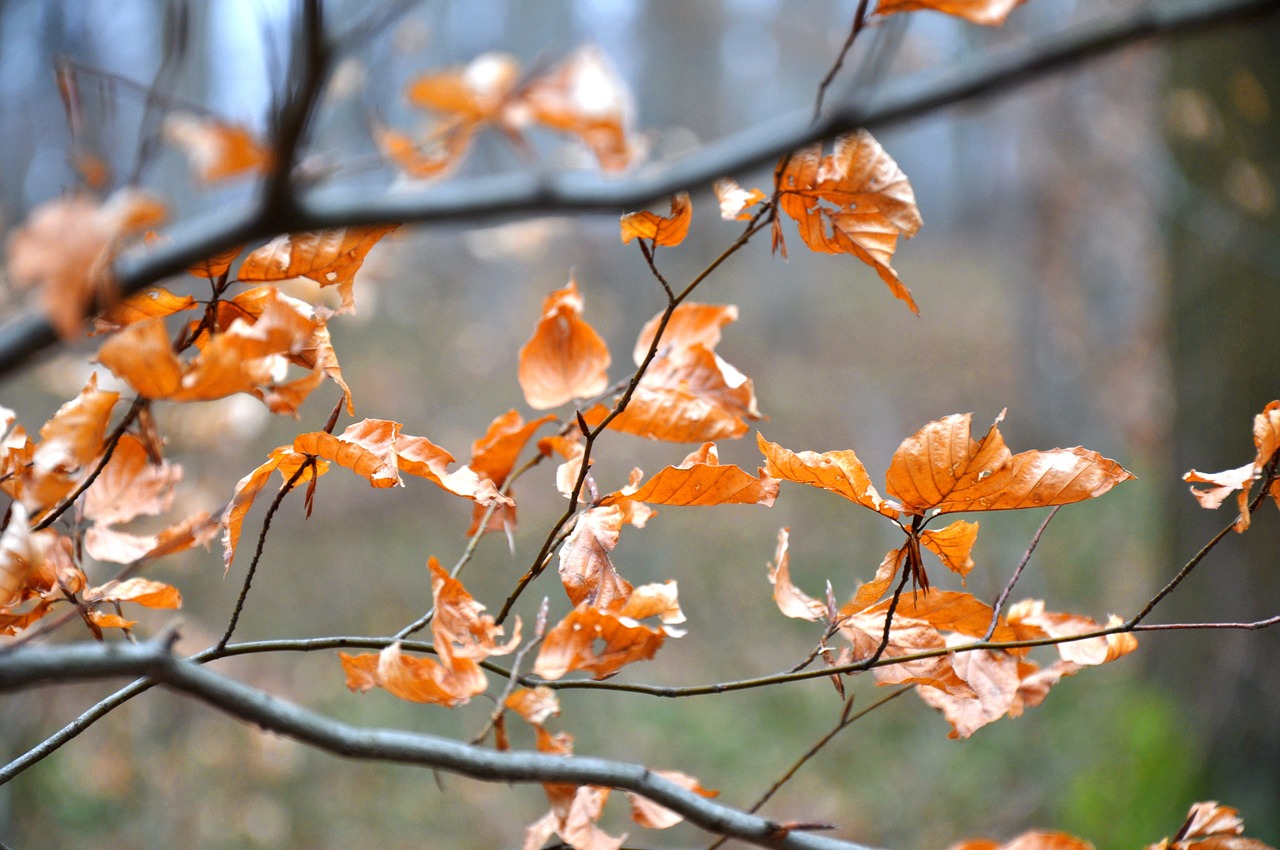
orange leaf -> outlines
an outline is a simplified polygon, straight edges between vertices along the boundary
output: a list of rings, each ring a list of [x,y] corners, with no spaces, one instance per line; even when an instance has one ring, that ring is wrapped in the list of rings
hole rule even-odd
[[[926,530],[920,533],[920,543],[938,556],[946,567],[964,578],[975,565],[970,555],[979,529],[979,524],[957,520],[938,531]]]
[[[516,460],[533,433],[545,423],[557,420],[554,415],[549,414],[527,423],[514,408],[491,422],[485,434],[472,444],[472,457],[468,466],[480,476],[488,479],[498,486],[503,485],[514,466]]]
[[[244,174],[261,172],[270,167],[273,159],[270,149],[258,142],[245,127],[210,118],[181,113],[171,113],[164,119],[164,132],[167,139],[182,149],[200,180],[208,183]]]
[[[125,433],[119,440],[109,461],[84,495],[83,516],[103,526],[126,522],[140,515],[157,515],[168,509],[173,500],[173,488],[182,478],[182,469],[166,462],[153,463],[142,440],[132,434]]]
[[[436,614],[431,624],[436,651],[449,660],[466,659],[478,661],[491,656],[509,654],[519,642],[519,620],[517,619],[513,636],[507,644],[501,645],[494,642],[503,631],[503,627],[497,625],[492,617],[483,613],[485,606],[475,601],[459,580],[450,576],[433,557],[428,560],[428,569],[431,575],[433,600]]]
[[[806,484],[833,492],[891,518],[899,517],[899,505],[889,500],[882,499],[872,484],[864,466],[852,450],[822,453],[807,451],[796,453],[768,441],[758,432],[757,443],[766,460],[765,471],[775,478]]]
[[[713,190],[719,202],[721,217],[726,220],[748,220],[752,218],[751,214],[744,211],[760,201],[765,199],[766,195],[758,189],[745,190],[735,181],[729,178],[722,178],[713,184]]]
[[[641,620],[650,617],[658,617],[663,624],[663,629],[668,636],[679,637],[683,635],[681,631],[670,626],[685,622],[686,618],[681,609],[677,598],[678,591],[676,582],[672,580],[662,583],[653,583],[635,587],[623,606],[613,612],[618,616],[635,620]]]
[[[900,499],[905,511],[913,513],[1011,509],[1069,504],[1104,494],[1115,485],[1133,477],[1121,464],[1081,447],[1011,454],[997,428],[1002,413],[982,440],[974,440],[970,434],[970,414],[955,414],[930,423],[898,446],[886,476],[886,488]]]
[[[377,686],[402,699],[414,702],[438,704],[451,707],[467,702],[471,697],[484,692],[488,681],[477,663],[465,658],[454,660],[450,668],[432,659],[402,655],[399,642],[390,645],[376,655],[370,654],[351,656],[340,652],[339,656],[347,677],[347,685],[350,690],[363,692]]]
[[[557,468],[556,477],[556,485],[559,492],[567,497],[572,495],[575,484],[581,472],[582,458],[585,452],[582,438],[570,438],[557,435],[540,439],[537,445],[539,450],[543,455],[550,456],[553,452],[561,455],[566,461]]]
[[[724,305],[684,302],[673,311],[662,333],[662,340],[659,353],[700,347],[713,351],[721,340],[721,329],[738,319],[739,311],[735,305]],[[638,365],[642,363],[660,326],[663,313],[659,313],[649,320],[642,328],[633,351],[633,360]]]
[[[787,617],[815,621],[824,618],[827,614],[827,606],[798,589],[791,581],[789,570],[789,555],[788,551],[789,531],[785,527],[779,531],[777,547],[773,563],[768,566],[768,575],[770,583],[774,586],[773,597],[781,612]]]
[[[951,663],[956,674],[970,686],[973,696],[957,694],[930,687],[917,687],[917,692],[925,703],[940,711],[953,727],[948,737],[962,739],[970,737],[978,729],[1006,715],[1016,702],[1020,682],[1017,659],[1008,653],[979,650],[957,654]],[[959,643],[966,639],[961,638],[950,642]]]
[[[587,605],[601,609],[621,606],[632,593],[633,586],[615,572],[609,553],[616,547],[623,519],[623,510],[615,505],[592,508],[580,514],[572,531],[560,550],[559,572],[569,598],[574,606]]]
[[[1280,399],[1269,403],[1259,415],[1255,416],[1253,429],[1256,452],[1254,462],[1238,468],[1216,473],[1200,473],[1193,469],[1183,475],[1183,480],[1195,483],[1203,483],[1213,485],[1207,489],[1190,488],[1192,493],[1203,508],[1216,509],[1233,491],[1240,490],[1237,497],[1240,514],[1235,526],[1236,532],[1244,532],[1250,525],[1249,497],[1252,481],[1262,476],[1266,467],[1280,446]],[[1280,506],[1280,483],[1273,482],[1272,493]]]
[[[271,451],[268,460],[240,480],[235,486],[232,498],[222,516],[224,556],[224,570],[229,570],[239,540],[244,519],[258,494],[266,484],[272,472],[278,470],[286,482],[308,458],[289,446],[281,446]],[[303,483],[328,471],[328,462],[320,461],[313,470],[306,470],[300,477],[297,483]]]
[[[636,491],[625,496],[620,492],[608,495],[601,503],[610,505],[612,500],[626,498],[644,503],[684,506],[734,504],[757,504],[772,506],[778,491],[778,482],[762,472],[759,476],[753,476],[735,465],[720,465],[715,444],[707,442],[698,451],[690,455],[678,466],[668,466],[654,476]]]
[[[956,674],[950,657],[946,655],[932,657],[873,668],[873,674],[878,685],[901,684],[920,684],[940,689],[959,696],[972,697],[974,693],[967,683]],[[945,649],[946,642],[935,627],[927,623],[895,615],[882,659],[890,659],[919,653],[923,651]],[[855,660],[870,657],[884,640],[884,612],[850,612],[846,605],[841,613],[845,615],[840,629],[841,633],[851,644]]]
[[[625,792],[631,807],[631,817],[640,826],[651,829],[665,829],[681,822],[684,818],[680,815],[632,792]],[[684,789],[708,798],[718,796],[718,791],[707,789],[701,786],[697,779],[677,771],[653,770],[652,773],[670,781]]]
[[[517,712],[525,721],[535,726],[540,726],[551,716],[560,716],[560,707],[555,691],[545,686],[538,686],[534,688],[520,688],[509,695],[504,702],[505,707]]]
[[[70,339],[79,335],[85,315],[96,301],[105,306],[111,299],[113,283],[109,265],[120,241],[161,221],[165,216],[164,206],[158,200],[132,189],[121,189],[101,204],[84,195],[70,195],[42,204],[33,211],[28,221],[13,233],[8,244],[8,272],[13,283],[20,287],[40,286],[40,301],[61,338]]]
[[[1007,617],[1011,627],[1018,629],[1030,626],[1036,627],[1049,637],[1067,637],[1097,631],[1102,628],[1097,622],[1087,617],[1073,614],[1046,612],[1042,600],[1024,600],[1010,607]],[[1117,659],[1137,649],[1137,640],[1132,633],[1121,632],[1099,637],[1061,643],[1056,646],[1063,660],[1083,666],[1100,665]],[[1107,627],[1111,628],[1123,622],[1113,615],[1109,620]]]
[[[875,11],[876,15],[887,15],[896,13],[925,10],[940,12],[962,18],[977,24],[992,26],[1002,25],[1009,14],[1027,0],[879,0]]]
[[[35,517],[69,493],[100,453],[108,422],[119,395],[115,392],[98,390],[96,374],[92,374],[76,398],[63,404],[40,430],[41,441],[33,449],[29,462],[18,473],[16,486],[13,490]]]
[[[670,205],[670,213],[665,217],[649,211],[632,212],[622,216],[620,225],[622,243],[627,244],[636,238],[653,240],[654,245],[673,246],[679,245],[685,239],[690,225],[692,208],[689,194],[685,191],[673,196]]]
[[[549,680],[556,680],[573,671],[582,670],[592,673],[595,679],[602,679],[615,673],[626,664],[651,658],[661,646],[666,635],[663,630],[650,628],[634,621],[583,604],[578,606],[546,635],[534,667],[535,674]]]
[[[951,846],[948,850],[1094,850],[1093,844],[1063,833],[1040,831],[1029,831],[1002,845],[998,845],[997,842],[983,839],[965,841]]]
[[[86,589],[83,598],[86,603],[117,602],[131,602],[152,608],[171,609],[181,608],[182,598],[177,589],[167,584],[140,578],[132,578],[124,581],[111,581],[99,587]]]
[[[231,264],[243,249],[245,245],[237,245],[212,255],[194,264],[188,268],[188,272],[195,276],[208,279],[218,278],[227,273]]]
[[[167,398],[180,389],[183,376],[183,364],[173,355],[168,334],[161,318],[148,318],[132,323],[103,342],[96,356],[97,361],[125,381],[141,396],[154,399]]]
[[[908,550],[905,546],[888,552],[882,561],[873,580],[859,586],[854,596],[844,608],[848,611],[859,611],[863,610],[878,600],[891,585],[906,556]]]
[[[467,122],[476,123],[496,119],[500,111],[506,104],[519,78],[519,65],[511,55],[499,53],[485,53],[470,62],[467,66],[419,76],[409,84],[405,91],[405,98],[415,106],[453,115]]]
[[[44,559],[43,548],[30,532],[28,512],[21,502],[14,502],[10,509],[9,522],[0,536],[0,609],[5,609],[21,601],[30,574],[40,566]]]
[[[984,636],[994,615],[990,606],[967,593],[934,589],[901,594],[894,617],[903,617],[927,623],[940,630],[952,631],[973,637]],[[992,638],[1002,641],[1015,639],[1015,634],[1008,626],[999,625]],[[886,600],[862,612],[871,615],[886,615],[890,602]]]
[[[145,559],[157,558],[191,548],[196,545],[206,545],[218,531],[219,523],[212,520],[207,512],[199,512],[153,535],[140,535],[123,532],[102,524],[94,525],[85,532],[84,543],[85,552],[97,560],[123,564],[129,564]]]
[[[410,178],[424,180],[443,177],[459,164],[472,138],[472,126],[468,124],[452,124],[420,145],[407,135],[386,127],[376,126],[374,130],[375,139],[382,154]]]
[[[519,355],[518,379],[526,400],[532,408],[541,409],[556,407],[569,401],[598,394],[608,386],[607,368],[611,360],[606,344],[591,326],[580,318],[584,301],[572,277],[567,287],[552,293],[544,302],[542,316],[531,339],[522,348]]]
[[[639,156],[640,150],[632,136],[631,115],[634,110],[629,92],[608,58],[595,46],[586,46],[577,50],[546,74],[533,80],[522,92],[520,108],[527,107],[532,120],[550,129],[575,135],[593,151],[602,169],[613,172],[624,169]]]
[[[342,299],[342,312],[354,312],[352,289],[354,276],[363,264],[365,256],[378,241],[395,229],[398,225],[372,225],[293,234],[280,236],[249,254],[242,263],[238,275],[241,281],[252,282],[281,280],[304,276],[324,286],[337,285]]]
[[[870,134],[863,130],[836,139],[832,153],[823,157],[821,143],[800,150],[783,159],[776,176],[781,209],[794,219],[806,244],[816,252],[852,254],[873,267],[898,299],[904,300],[916,314],[920,310],[890,264],[899,236],[910,239],[919,229],[922,222],[912,189],[904,173]]]
[[[191,308],[196,305],[196,299],[191,296],[178,296],[161,287],[153,287],[137,293],[112,305],[94,319],[94,333],[116,330],[148,318],[162,318]]]

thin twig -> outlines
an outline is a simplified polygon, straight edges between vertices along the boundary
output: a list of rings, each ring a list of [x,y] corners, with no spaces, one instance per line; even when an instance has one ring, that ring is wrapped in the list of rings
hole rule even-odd
[[[301,463],[289,479],[282,485],[265,514],[253,558],[248,569],[228,624],[222,636],[216,645],[217,650],[225,648],[235,630],[265,546],[265,541],[273,518],[284,498],[293,488],[307,470],[314,472],[315,462],[314,458],[308,458],[307,462]]]
[[[838,74],[855,40],[864,27],[868,4],[868,0],[860,0],[848,36],[843,44],[835,61],[832,66],[819,84],[813,111],[813,120],[817,120],[821,115],[824,98],[827,90]]]
[[[1024,568],[1029,561],[1047,527],[1063,505],[1054,506],[1032,537],[1027,548],[1017,566],[993,606],[992,620],[983,638],[984,641],[989,641],[993,636],[998,625],[1001,611],[1018,580]]]

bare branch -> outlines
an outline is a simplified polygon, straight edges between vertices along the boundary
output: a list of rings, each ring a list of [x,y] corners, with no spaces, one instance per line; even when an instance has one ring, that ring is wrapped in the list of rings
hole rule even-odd
[[[311,189],[283,204],[254,204],[217,210],[175,225],[167,233],[170,243],[120,256],[114,267],[122,294],[130,294],[185,269],[198,260],[241,243],[261,241],[280,233],[376,223],[459,223],[553,213],[617,213],[638,208],[678,191],[707,185],[719,177],[773,162],[784,153],[856,128],[878,129],[906,122],[953,105],[1009,91],[1143,40],[1177,37],[1280,12],[1280,0],[1219,0],[1196,7],[1164,0],[1117,19],[1084,25],[1029,46],[974,60],[969,66],[881,85],[866,101],[846,103],[814,123],[807,109],[714,142],[683,159],[617,181],[586,173],[506,174],[447,183],[419,191],[379,195],[367,186]],[[44,316],[25,315],[0,330],[0,377],[13,373],[34,355],[56,344],[57,338]],[[306,118],[296,126],[300,136]],[[314,78],[322,82],[323,68]]]
[[[631,791],[684,816],[690,822],[710,832],[729,836],[756,846],[800,850],[868,850],[863,845],[785,828],[777,823],[704,798],[652,772],[643,765],[595,758],[514,751],[494,751],[435,736],[394,730],[361,728],[336,721],[275,698],[267,693],[173,655],[164,642],[140,644],[84,644],[33,648],[0,659],[0,692],[22,689],[41,684],[126,676],[146,676],[175,691],[183,692],[230,716],[337,755],[366,760],[418,765],[492,782],[542,783],[547,782],[601,786]]]

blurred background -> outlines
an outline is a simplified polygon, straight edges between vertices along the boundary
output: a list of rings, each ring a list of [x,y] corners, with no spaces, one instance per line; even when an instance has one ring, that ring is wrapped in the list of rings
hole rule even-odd
[[[767,437],[795,450],[855,449],[879,482],[897,443],[933,418],[969,410],[983,426],[1007,406],[1003,431],[1013,451],[1082,444],[1123,462],[1139,480],[1056,516],[1015,595],[1088,616],[1131,615],[1231,516],[1200,510],[1179,478],[1184,471],[1234,468],[1252,459],[1251,418],[1280,393],[1273,336],[1280,324],[1279,24],[1273,19],[1169,43],[1134,47],[993,99],[968,103],[876,134],[912,181],[926,226],[893,261],[923,310],[917,319],[856,259],[808,253],[788,223],[789,262],[757,240],[702,285],[695,299],[740,306],[718,352],[755,381]],[[1006,838],[1033,827],[1067,830],[1104,848],[1140,846],[1176,831],[1193,800],[1217,799],[1241,809],[1251,835],[1280,844],[1280,632],[1204,631],[1143,635],[1139,653],[1061,683],[1043,706],[954,742],[942,717],[908,694],[847,729],[764,808],[772,816],[839,823],[839,835],[880,847],[944,847],[966,836]],[[404,767],[345,762],[251,729],[176,696],[150,692],[0,790],[0,839],[12,847],[512,848],[547,805],[539,788],[492,786]],[[853,20],[854,1],[424,0],[378,31],[347,42],[306,155],[376,194],[397,179],[377,158],[368,129],[374,121],[417,132],[432,122],[401,95],[414,76],[500,49],[530,68],[547,67],[582,43],[599,44],[631,87],[651,166],[811,103]],[[664,302],[638,251],[619,244],[616,217],[600,215],[402,229],[372,252],[356,285],[358,312],[330,324],[359,417],[393,418],[465,459],[490,419],[521,402],[514,366],[548,293],[576,275],[589,320],[608,341],[621,379],[638,329]],[[147,108],[153,78],[163,105],[195,104],[262,131],[286,66],[293,5],[283,0],[185,5],[148,0],[72,3],[7,0],[0,8],[0,225],[13,229],[32,207],[79,183],[54,72],[59,59],[73,64],[84,100],[88,142],[121,183],[135,174],[182,218],[252,196],[253,185],[197,186],[178,151],[152,143],[163,108]],[[645,530],[626,529],[614,561],[631,582],[677,579],[690,633],[618,679],[674,685],[724,681],[784,670],[815,646],[819,627],[780,616],[765,576],[779,527],[790,527],[793,579],[815,596],[829,580],[840,600],[870,576],[894,538],[870,513],[820,491],[788,485],[774,508],[663,509]],[[314,516],[304,523],[300,496],[277,518],[237,639],[392,633],[429,606],[428,555],[450,565],[462,552],[469,505],[421,481],[381,492],[340,471],[321,480]],[[786,687],[676,700],[570,690],[552,727],[577,736],[577,751],[693,773],[731,805],[748,806],[837,719],[841,703],[825,679]],[[864,34],[828,97],[829,104],[883,80],[943,71],[1091,20],[1125,15],[1143,4],[1030,1],[996,30],[929,13],[913,14],[905,31]],[[250,398],[161,410],[172,454],[188,471],[178,510],[219,510],[237,480],[297,432],[321,426],[336,394],[324,385],[295,421],[272,419]],[[486,698],[454,711],[347,691],[334,653],[239,658],[218,668],[340,720],[471,737],[493,707]],[[1278,613],[1280,518],[1266,508],[1247,535],[1230,537],[1153,617],[1153,622],[1252,620]],[[548,463],[519,482],[520,523],[511,543],[488,537],[462,577],[474,595],[496,611],[562,507]],[[243,579],[243,561],[224,579],[217,549],[160,561],[147,573],[183,589],[182,648],[193,652],[217,640]],[[13,759],[111,691],[101,685],[49,688],[4,698],[0,754]],[[84,383],[92,342],[54,354],[2,386],[0,399],[32,431]],[[988,601],[1002,588],[1044,512],[984,515],[968,589]],[[536,163],[494,133],[483,137],[457,177],[591,165],[588,153],[562,138],[535,138]],[[693,187],[695,219],[687,242],[658,256],[667,279],[686,282],[736,237],[706,187]],[[693,448],[609,435],[597,448],[601,492],[620,487],[633,464],[653,473]],[[685,826],[660,834],[631,828],[619,799],[601,825],[639,847],[705,847],[707,837]],[[552,573],[533,586],[520,610],[527,622],[545,594],[556,617],[569,607]],[[371,13],[361,3],[325,3],[331,30],[355,33]],[[722,460],[754,468],[759,458],[753,435],[720,446]],[[863,707],[881,696],[866,677],[848,682]],[[768,185],[767,170],[733,175],[746,187]],[[869,46],[892,41],[889,61],[867,62]],[[173,619],[168,612],[144,618],[143,635]],[[6,316],[24,309],[21,295],[5,292]],[[204,295],[194,278],[174,287]],[[263,504],[245,525],[256,536]]]

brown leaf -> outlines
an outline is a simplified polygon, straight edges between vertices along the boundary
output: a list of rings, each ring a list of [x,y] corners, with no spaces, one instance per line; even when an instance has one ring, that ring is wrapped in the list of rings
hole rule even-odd
[[[848,611],[860,611],[875,603],[889,588],[903,563],[908,551],[907,546],[887,552],[878,568],[874,579],[859,586],[855,594],[846,607]]]
[[[96,372],[90,378],[77,397],[63,404],[40,430],[41,441],[33,448],[28,465],[18,471],[15,487],[9,491],[20,498],[35,518],[71,492],[83,475],[88,474],[92,462],[99,457],[110,416],[120,395],[115,392],[98,390]]]
[[[900,506],[890,500],[882,499],[872,484],[864,466],[853,450],[821,453],[807,451],[796,453],[768,441],[758,432],[757,443],[766,460],[765,471],[774,478],[806,484],[833,492],[891,518],[898,518]]]
[[[1020,682],[1017,659],[1008,653],[980,650],[957,654],[952,663],[956,674],[970,686],[973,696],[955,694],[932,687],[917,687],[917,692],[925,703],[940,711],[953,727],[948,737],[962,739],[970,737],[978,729],[1006,715],[1015,702]],[[953,637],[952,643],[962,643],[966,639]]]
[[[962,581],[975,565],[970,555],[980,524],[957,520],[942,529],[922,531],[919,538],[921,544],[936,554],[946,567],[961,576]]]
[[[639,621],[651,617],[658,617],[663,626],[663,630],[669,637],[682,637],[683,632],[671,626],[685,622],[686,618],[679,605],[677,583],[673,580],[662,583],[652,583],[635,587],[622,606],[614,611],[617,616]]]
[[[308,460],[306,456],[294,450],[293,446],[281,446],[271,451],[268,460],[240,480],[235,486],[232,498],[219,521],[223,528],[224,570],[228,570],[233,560],[239,540],[244,519],[258,494],[266,484],[272,472],[278,470],[285,482]],[[297,483],[305,483],[315,476],[323,475],[328,469],[327,461],[318,461],[314,468],[303,472]]]
[[[535,726],[540,726],[551,716],[560,716],[560,707],[555,691],[545,686],[538,686],[534,688],[520,688],[509,695],[504,702],[505,707],[517,712],[525,721]]]
[[[270,149],[259,142],[248,129],[241,125],[227,123],[217,119],[184,113],[170,113],[164,119],[164,134],[169,141],[183,150],[198,178],[205,184],[247,174],[261,173],[270,168],[274,158]]]
[[[354,276],[363,264],[366,255],[378,241],[395,229],[398,225],[373,225],[282,235],[252,252],[243,261],[238,274],[239,279],[246,282],[275,281],[304,276],[324,286],[337,285],[342,300],[341,312],[354,312],[352,291]]]
[[[30,530],[28,513],[21,502],[14,502],[10,509],[9,522],[0,536],[0,609],[6,609],[22,600],[28,577],[44,562],[44,550]]]
[[[668,466],[654,476],[636,491],[623,497],[620,492],[611,494],[602,500],[601,504],[610,504],[621,497],[652,504],[683,506],[735,504],[759,504],[770,507],[774,502],[778,489],[778,482],[764,474],[753,476],[735,465],[720,465],[717,451],[713,443],[708,442],[677,466]]]
[[[874,14],[881,15],[924,10],[935,11],[962,18],[977,24],[992,26],[1002,25],[1009,14],[1027,0],[879,0]]]
[[[636,238],[653,240],[653,245],[674,246],[681,244],[686,237],[691,220],[692,206],[688,192],[682,192],[672,197],[670,204],[670,213],[665,217],[649,211],[628,213],[622,216],[620,224],[622,242],[627,245]]]
[[[1017,631],[1031,625],[1050,637],[1068,637],[1098,631],[1103,627],[1089,617],[1065,613],[1046,612],[1042,600],[1024,600],[1010,607],[1007,616],[1010,626]],[[1132,633],[1121,632],[1108,635],[1057,644],[1058,651],[1063,660],[1084,666],[1100,665],[1117,659],[1137,649],[1137,640]],[[1123,622],[1112,615],[1106,627],[1111,628]]]
[[[713,190],[720,205],[720,213],[722,218],[726,220],[749,220],[753,215],[745,211],[763,199],[767,196],[759,189],[745,190],[735,181],[729,178],[722,178],[713,184]]]
[[[970,433],[971,414],[955,414],[930,423],[898,446],[886,476],[886,488],[898,498],[906,512],[923,515],[926,511],[950,512],[980,510],[1001,510],[1069,504],[1104,494],[1115,485],[1135,477],[1116,462],[1082,447],[1025,452],[1012,456],[997,429],[1002,413],[982,440],[974,440]]]
[[[995,612],[985,603],[968,593],[934,589],[929,591],[918,591],[901,594],[894,617],[903,617],[927,623],[940,630],[957,632],[972,637],[984,637]],[[993,634],[993,639],[999,641],[1014,640],[1016,636],[1012,629],[1001,623]],[[867,609],[862,613],[884,616],[890,604],[887,600]]]
[[[893,160],[868,132],[863,130],[836,139],[832,153],[823,157],[821,143],[802,149],[783,159],[776,176],[780,208],[795,220],[806,244],[816,252],[852,254],[872,266],[898,299],[904,300],[916,314],[920,310],[890,264],[899,236],[910,239],[919,229],[922,222],[909,181]]]
[[[631,817],[640,826],[651,829],[665,829],[680,823],[684,818],[680,815],[632,792],[625,792],[631,807]],[[670,781],[686,790],[707,798],[717,797],[719,792],[702,787],[696,778],[677,771],[661,770],[653,770],[652,773]]]
[[[558,624],[547,633],[534,666],[534,674],[549,680],[557,680],[570,672],[581,670],[589,672],[597,679],[603,679],[615,673],[626,664],[651,658],[662,645],[666,636],[665,632],[590,606],[584,603],[573,610]]]
[[[961,696],[972,697],[974,693],[967,683],[956,674],[951,659],[947,654],[877,667],[873,671],[877,684],[922,684]],[[887,644],[882,657],[887,660],[931,650],[946,648],[946,641],[934,626],[927,623],[895,615]],[[872,613],[851,611],[847,605],[841,611],[843,618],[840,632],[851,643],[855,660],[871,657],[883,639],[885,617],[883,611]]]
[[[1193,483],[1203,483],[1213,485],[1207,489],[1190,488],[1192,493],[1203,508],[1216,509],[1233,492],[1240,490],[1237,497],[1240,514],[1235,526],[1236,532],[1244,532],[1250,525],[1249,497],[1252,481],[1261,477],[1265,469],[1280,446],[1280,399],[1269,403],[1259,415],[1255,416],[1253,430],[1256,453],[1254,462],[1238,468],[1215,473],[1200,473],[1194,469],[1184,474],[1183,479]],[[1280,485],[1273,483],[1272,492],[1280,506]]]
[[[608,385],[607,368],[611,361],[606,343],[587,322],[581,319],[583,300],[575,281],[571,279],[567,287],[552,293],[544,302],[542,316],[531,339],[522,348],[519,355],[518,379],[527,403],[536,410],[556,407],[576,398],[584,398],[603,392]]]
[[[1094,850],[1092,844],[1064,833],[1041,831],[1029,831],[1002,845],[993,841],[982,839],[966,841],[954,845],[948,850]]]
[[[220,277],[228,272],[231,264],[243,249],[245,245],[236,245],[199,261],[188,268],[188,272],[195,276],[208,279],[214,279]]]
[[[420,658],[402,655],[399,642],[390,645],[377,654],[367,654],[352,656],[340,652],[339,656],[347,677],[347,685],[350,690],[364,692],[376,686],[381,687],[399,698],[414,702],[438,704],[451,707],[467,702],[471,697],[484,692],[487,686],[487,679],[477,663],[468,659],[455,659],[449,667],[430,658]]]
[[[195,307],[197,302],[193,296],[178,296],[161,287],[153,287],[137,293],[110,306],[94,319],[94,334],[115,330],[149,318],[161,318]]]
[[[774,588],[773,597],[781,612],[788,617],[813,621],[824,619],[827,614],[827,606],[798,589],[791,581],[789,570],[789,530],[784,528],[779,531],[777,548],[773,562],[768,566],[768,578]]]
[[[131,602],[152,608],[169,609],[181,608],[182,600],[179,590],[167,584],[140,578],[132,578],[124,581],[111,581],[99,587],[87,589],[83,596],[84,601],[91,604],[110,602]]]
[[[11,280],[19,287],[39,286],[41,303],[62,339],[72,339],[80,334],[84,318],[96,301],[103,307],[111,301],[113,292],[110,264],[119,243],[124,239],[158,223],[165,215],[164,205],[154,198],[131,189],[121,189],[101,204],[85,195],[70,195],[42,204],[34,210],[26,223],[11,235],[8,245],[8,270]]]
[[[428,560],[428,569],[431,575],[435,616],[431,622],[435,649],[450,660],[465,659],[480,661],[487,657],[511,653],[520,641],[518,618],[512,638],[505,644],[495,643],[504,630],[491,616],[483,613],[485,606],[474,600],[459,580],[450,576],[433,557]]]
[[[101,526],[127,522],[140,515],[155,516],[168,509],[173,500],[173,488],[182,478],[182,468],[165,462],[153,463],[146,447],[139,437],[126,433],[119,439],[110,460],[84,495],[83,515]]]
[[[559,573],[570,600],[575,606],[586,605],[601,609],[621,606],[632,593],[632,585],[616,573],[609,554],[616,547],[623,519],[623,510],[615,505],[592,508],[580,514],[571,533],[565,541],[560,552]]]
[[[534,432],[545,423],[557,420],[554,415],[549,414],[527,423],[514,408],[491,422],[485,434],[472,444],[472,456],[468,465],[480,478],[492,481],[495,487],[501,488],[513,469],[516,461]],[[495,511],[485,532],[499,530],[514,530],[516,522],[516,508],[512,505]],[[468,537],[480,531],[478,524],[486,509],[478,503],[473,512],[472,524],[468,531]]]
[[[588,46],[577,49],[547,73],[531,81],[521,94],[519,110],[523,114],[527,108],[529,118],[547,128],[576,136],[593,151],[603,171],[618,171],[626,168],[641,154],[640,144],[632,137],[631,118],[634,109],[629,91],[612,64],[598,47]]]

